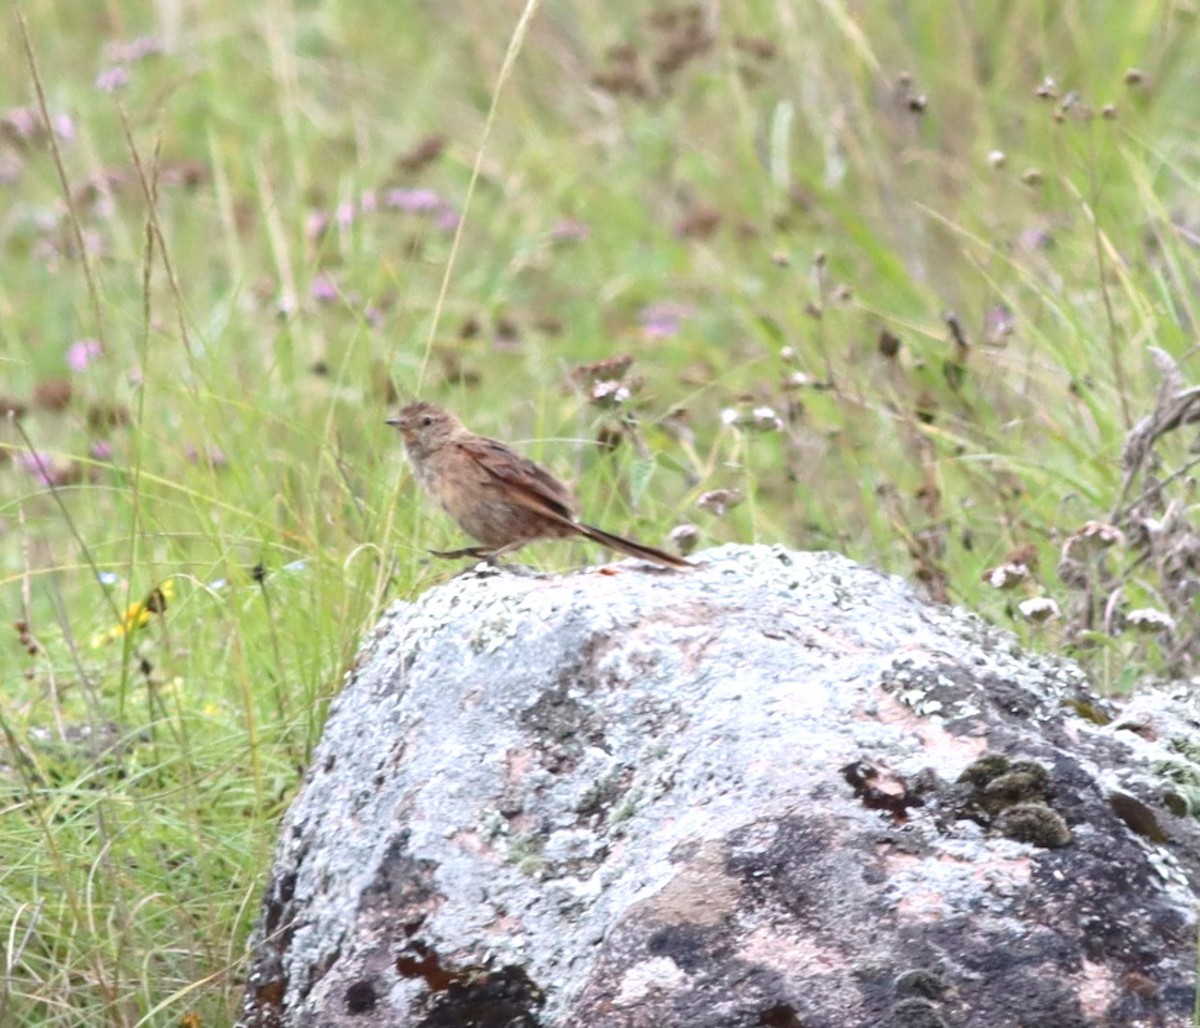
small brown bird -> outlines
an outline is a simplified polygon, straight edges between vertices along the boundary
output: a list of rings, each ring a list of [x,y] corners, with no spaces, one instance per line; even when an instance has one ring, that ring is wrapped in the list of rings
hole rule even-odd
[[[386,421],[400,431],[417,482],[467,534],[484,545],[448,552],[434,551],[436,556],[490,558],[516,549],[538,538],[563,538],[578,534],[615,550],[668,567],[692,567],[688,561],[658,549],[604,531],[577,520],[578,503],[565,486],[541,466],[525,458],[498,441],[471,433],[454,414],[431,403],[413,402]]]

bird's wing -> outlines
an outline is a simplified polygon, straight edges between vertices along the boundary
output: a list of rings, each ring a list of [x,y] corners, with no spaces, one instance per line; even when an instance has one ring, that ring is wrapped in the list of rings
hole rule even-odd
[[[489,479],[507,488],[516,500],[536,511],[574,522],[577,506],[574,497],[558,480],[538,464],[519,455],[499,441],[484,437],[459,440],[456,444]]]

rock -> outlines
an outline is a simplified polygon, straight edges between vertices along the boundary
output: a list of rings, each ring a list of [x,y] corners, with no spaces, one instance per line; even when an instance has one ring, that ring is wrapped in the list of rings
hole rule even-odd
[[[390,609],[367,642],[332,711],[308,777],[285,820],[256,939],[243,1022],[247,1026],[446,1028],[852,1028],[856,1026],[1177,1026],[1192,1023],[1200,843],[1195,819],[1176,816],[1147,768],[1162,741],[1128,729],[1070,663],[1022,653],[1010,637],[962,613],[923,604],[906,585],[834,555],[732,545],[700,554],[695,572],[665,573],[633,561],[556,578],[482,568]]]

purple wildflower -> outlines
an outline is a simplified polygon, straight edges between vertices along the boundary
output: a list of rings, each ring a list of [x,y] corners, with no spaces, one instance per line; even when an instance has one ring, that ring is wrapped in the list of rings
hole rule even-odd
[[[128,70],[124,65],[115,65],[102,70],[97,77],[94,84],[97,90],[104,93],[111,93],[126,86],[130,78]]]
[[[305,233],[307,238],[312,239],[317,239],[324,235],[328,228],[330,220],[328,214],[322,211],[313,211],[308,216],[306,223]]]
[[[19,107],[8,110],[3,117],[4,126],[12,136],[21,141],[30,141],[38,135],[40,130],[40,123],[32,108],[28,107]]]
[[[313,300],[322,303],[332,302],[338,298],[339,292],[337,285],[329,275],[323,273],[317,275],[310,284],[310,295]]]
[[[665,338],[677,335],[681,328],[683,321],[691,315],[690,308],[675,304],[653,304],[643,309],[640,316],[644,336],[648,339]]]
[[[127,42],[112,42],[105,47],[105,58],[115,63],[135,63],[149,57],[159,55],[164,52],[164,43],[156,36],[144,35]]]
[[[98,461],[106,461],[112,458],[113,452],[113,448],[110,442],[106,440],[95,440],[91,445],[89,449],[89,453],[92,458]]]
[[[73,119],[69,115],[63,114],[54,116],[52,124],[55,133],[63,142],[72,142],[75,136],[75,127]]]
[[[442,199],[434,191],[426,189],[415,189],[397,188],[389,191],[385,194],[384,203],[388,208],[397,209],[410,213],[430,213],[442,210],[444,206]]]
[[[54,460],[51,455],[37,451],[33,451],[23,457],[22,464],[25,471],[43,487],[50,487],[55,481],[54,469]]]
[[[68,349],[66,356],[66,362],[73,371],[80,372],[85,370],[94,358],[99,357],[102,351],[99,341],[94,339],[85,339],[73,343]]]

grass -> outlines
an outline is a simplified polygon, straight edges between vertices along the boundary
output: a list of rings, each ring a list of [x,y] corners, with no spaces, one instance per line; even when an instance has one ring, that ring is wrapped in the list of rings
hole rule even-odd
[[[1191,666],[1195,626],[1186,582],[1190,480],[1182,474],[1134,511],[1121,511],[1121,451],[1132,425],[1160,402],[1152,345],[1175,359],[1182,383],[1196,379],[1200,157],[1194,135],[1198,8],[1186,2],[874,6],[835,0],[721,5],[720,19],[631,3],[441,4],[275,0],[270,4],[28,1],[1,32],[0,407],[27,412],[0,423],[0,594],[15,626],[0,648],[3,815],[0,819],[0,927],[6,939],[0,1022],[21,1025],[223,1025],[235,1016],[273,837],[360,636],[390,599],[411,596],[451,574],[423,553],[461,540],[418,505],[383,416],[394,398],[416,393],[454,406],[475,429],[511,438],[573,480],[593,521],[658,542],[676,523],[695,522],[703,543],[758,540],[841,550],[1014,627],[1035,645],[1081,655],[1104,690]],[[1119,516],[1130,543],[1068,583],[1054,573],[1062,546],[1086,522]],[[633,398],[615,413],[591,402],[572,369],[629,352]],[[1145,606],[1168,609],[1179,622],[1172,638],[1124,633],[1103,612]],[[1125,503],[1190,459],[1183,433],[1164,433]],[[983,573],[1023,546],[1041,561],[1015,594],[985,585]],[[1174,499],[1172,546],[1133,546],[1139,516],[1163,516]],[[1034,593],[1056,598],[1064,618],[1040,628],[1020,620],[1016,603]],[[528,556],[555,569],[602,557],[586,545],[548,544]],[[739,490],[746,500],[720,517],[698,503],[711,489]],[[780,430],[754,431],[755,408],[771,408]],[[445,148],[423,163],[416,149],[436,135]],[[509,46],[523,12],[529,33]]]

